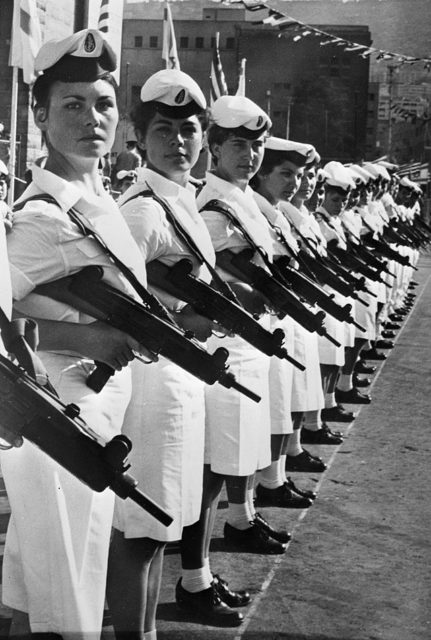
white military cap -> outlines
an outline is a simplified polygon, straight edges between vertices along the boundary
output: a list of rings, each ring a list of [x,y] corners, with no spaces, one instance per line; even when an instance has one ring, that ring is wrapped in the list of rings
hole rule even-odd
[[[314,161],[318,162],[320,161],[320,157],[314,146],[310,144],[297,142],[273,136],[269,136],[265,142],[265,149],[272,151],[279,151],[288,153],[293,151],[303,157],[306,164],[308,164]]]
[[[399,169],[399,165],[383,160],[378,160],[380,161],[375,161],[375,164],[377,164],[385,168],[389,171],[396,171]]]
[[[120,170],[120,171],[116,173],[116,176],[117,180],[122,180],[127,177],[131,178],[137,178],[137,172],[134,170]]]
[[[326,181],[330,176],[330,174],[322,168],[319,168],[317,172],[317,181],[321,183]]]
[[[380,170],[380,166],[379,168],[376,164],[370,163],[365,163],[362,165],[365,170],[371,174],[373,179],[375,180],[381,177],[382,177]]]
[[[353,164],[347,167],[351,172],[356,182],[358,182],[367,185],[370,180],[375,177],[363,167],[359,165]]]
[[[346,191],[351,188],[355,188],[356,186],[351,173],[348,168],[341,163],[337,161],[329,161],[324,167],[325,172],[329,174],[329,176],[326,180],[326,184],[332,186],[337,187]]]
[[[1,160],[0,161],[0,174],[3,175],[8,175],[9,173],[8,169],[5,163]]]
[[[75,76],[79,80],[81,75],[85,78],[89,76],[100,75],[106,71],[110,72],[116,70],[116,56],[112,48],[105,38],[103,33],[95,29],[86,29],[59,40],[50,40],[41,47],[35,59],[35,71],[47,73],[57,76],[59,80],[74,81]]]
[[[249,99],[243,96],[229,96],[225,95],[220,97],[215,101],[211,110],[211,118],[213,123],[223,128],[230,129],[237,129],[241,128],[245,136],[249,135],[253,137],[257,137],[266,130],[270,128],[272,123],[268,115],[255,103]]]
[[[373,167],[375,167],[381,178],[385,180],[390,181],[391,177],[386,168],[381,165],[379,164],[381,163],[371,163]]]
[[[422,190],[420,186],[415,182],[411,180],[406,176],[405,176],[401,178],[400,182],[400,186],[406,187],[419,193],[422,193]]]
[[[156,102],[163,106],[158,110],[168,116],[172,111],[177,115],[180,113],[180,117],[188,117],[182,114],[177,110],[181,109],[183,114],[187,113],[191,115],[205,109],[206,107],[206,100],[202,91],[196,82],[188,74],[176,69],[164,69],[153,74],[144,84],[141,89],[140,98],[143,103],[152,102]]]

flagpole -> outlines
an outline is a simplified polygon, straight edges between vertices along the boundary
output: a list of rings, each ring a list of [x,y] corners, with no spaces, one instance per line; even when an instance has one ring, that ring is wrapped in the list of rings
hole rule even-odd
[[[10,141],[9,164],[9,170],[11,179],[8,192],[8,203],[11,207],[14,201],[15,183],[16,148],[17,128],[18,93],[18,66],[12,66],[12,84],[11,107]]]

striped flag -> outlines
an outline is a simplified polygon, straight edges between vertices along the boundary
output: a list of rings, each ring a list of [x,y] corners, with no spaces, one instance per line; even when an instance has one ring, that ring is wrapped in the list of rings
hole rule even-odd
[[[164,10],[163,27],[163,38],[162,59],[165,60],[167,70],[168,69],[180,69],[180,64],[177,51],[176,41],[172,17],[169,2],[166,2]]]
[[[42,44],[41,30],[36,7],[36,0],[14,0],[14,7],[9,65],[15,67],[23,68],[23,77],[25,83],[30,84],[35,80],[34,67],[34,62],[36,55]]]
[[[236,95],[245,97],[246,79],[245,74],[246,62],[246,58],[242,58],[241,61],[240,66],[240,70],[237,90]]]
[[[98,29],[103,32],[107,33],[109,30],[109,0],[101,0],[101,4],[100,9],[98,23]]]
[[[210,103],[213,104],[220,96],[229,94],[222,66],[219,51],[219,32],[217,32],[215,36],[214,43],[210,77],[211,83],[211,90]]]

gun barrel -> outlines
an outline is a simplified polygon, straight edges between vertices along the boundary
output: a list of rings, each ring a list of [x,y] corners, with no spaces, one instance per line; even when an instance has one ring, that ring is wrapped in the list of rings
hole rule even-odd
[[[297,368],[303,372],[306,368],[304,365],[292,357],[290,356],[285,348],[284,348],[280,350],[280,354],[282,352],[282,358],[287,360],[293,365]]]
[[[339,347],[341,346],[341,343],[340,343],[332,336],[325,331],[325,332],[320,334],[323,335],[323,336],[336,346]]]
[[[137,487],[137,482],[128,474],[123,474],[119,480],[121,483],[121,489],[116,481],[109,486],[119,497],[128,497],[145,510],[162,524],[167,527],[172,523],[173,519],[170,515],[163,510]],[[127,495],[123,496],[124,492]]]
[[[238,382],[235,377],[232,373],[227,372],[219,379],[219,383],[227,388],[231,388],[236,390],[255,402],[259,404],[261,397],[243,385]]]

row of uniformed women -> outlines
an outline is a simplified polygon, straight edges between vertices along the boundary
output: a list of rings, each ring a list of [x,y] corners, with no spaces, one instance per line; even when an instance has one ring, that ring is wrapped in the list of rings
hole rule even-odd
[[[133,439],[132,468],[144,490],[175,518],[167,529],[131,503],[117,500],[108,574],[108,601],[117,637],[156,638],[156,612],[165,542],[181,539],[182,573],[175,592],[179,607],[210,624],[237,625],[244,619],[236,608],[251,601],[248,592],[232,592],[224,580],[210,571],[209,547],[220,490],[226,481],[229,504],[224,537],[238,547],[269,553],[284,553],[290,535],[274,529],[254,508],[255,473],[261,470],[256,496],[260,503],[291,507],[309,506],[316,495],[296,488],[285,475],[285,469],[324,471],[324,463],[304,450],[300,441],[338,443],[342,438],[321,424],[320,410],[334,408],[335,372],[344,362],[337,350],[321,360],[327,380],[324,401],[319,368],[318,339],[292,320],[270,317],[265,297],[231,273],[230,258],[251,243],[261,264],[299,250],[288,221],[290,211],[306,234],[322,235],[300,201],[297,209],[287,204],[298,189],[304,172],[313,183],[316,157],[313,147],[268,137],[270,118],[247,98],[224,96],[213,106],[207,142],[215,165],[197,199],[188,178],[201,150],[206,103],[201,90],[187,74],[172,70],[158,72],[144,84],[133,118],[139,143],[146,156],[146,167],[138,172],[138,181],[119,200],[123,216],[104,190],[96,166],[112,143],[118,116],[111,72],[115,67],[114,54],[99,32],[88,29],[60,42],[44,44],[35,63],[42,74],[34,85],[34,118],[44,137],[49,155],[44,169],[34,168],[33,181],[22,197],[8,244],[16,311],[39,319],[41,356],[63,400],[77,403],[88,423],[107,439],[121,429]],[[12,512],[4,555],[3,601],[15,610],[13,630],[60,634],[66,638],[89,638],[101,632],[113,500],[110,494],[95,495],[32,446],[26,445],[1,457]],[[77,272],[89,263],[104,266],[104,278],[131,295],[136,294],[122,271],[115,267],[97,240],[84,236],[68,214],[72,206],[86,226],[93,226],[109,248],[145,283],[147,271],[154,290],[182,326],[207,343],[210,351],[222,344],[230,351],[230,366],[240,382],[262,396],[259,404],[219,386],[208,387],[163,358],[147,367],[133,360],[135,351],[156,358],[130,337],[81,314],[66,303],[55,302],[34,292],[37,285]],[[212,323],[184,304],[164,282],[164,271],[184,257],[192,261],[194,274],[210,282],[214,264],[246,308],[259,315],[263,327],[283,327],[291,354],[307,366],[303,374],[284,361],[271,360],[236,337],[215,337]],[[101,360],[119,371],[98,395],[84,384],[93,360]],[[345,329],[333,324],[341,338]],[[255,192],[248,185],[256,175]],[[320,237],[319,251],[326,251]],[[307,428],[301,430],[304,413]]]

